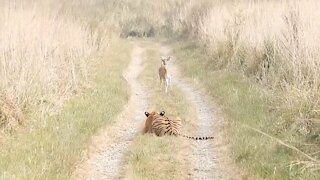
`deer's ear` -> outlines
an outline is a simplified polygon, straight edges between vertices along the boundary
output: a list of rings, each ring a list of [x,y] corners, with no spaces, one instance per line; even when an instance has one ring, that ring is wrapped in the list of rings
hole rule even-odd
[[[148,117],[150,114],[147,112],[145,112],[146,117]]]
[[[167,59],[168,62],[171,58],[171,57],[170,55]]]
[[[165,112],[163,111],[161,111],[160,114],[162,116],[164,116]]]

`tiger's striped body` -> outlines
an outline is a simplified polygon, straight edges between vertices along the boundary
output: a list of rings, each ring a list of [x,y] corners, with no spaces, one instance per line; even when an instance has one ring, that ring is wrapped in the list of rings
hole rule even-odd
[[[156,117],[153,123],[152,129],[153,127],[153,132],[158,136],[171,135],[175,135],[175,136],[179,135],[179,130],[181,127],[181,120],[180,118],[170,119],[168,117],[159,115],[159,116]]]
[[[184,135],[180,133],[180,129],[182,126],[181,120],[180,118],[170,119],[168,117],[164,116],[165,112],[163,111],[159,113],[157,112],[150,112],[152,113],[144,112],[147,117],[147,118],[145,122],[144,133],[153,133],[157,135],[157,136],[172,135],[185,137],[191,139],[198,140],[202,140],[213,139],[213,137],[195,137]]]
[[[172,120],[165,116],[164,117],[164,112],[159,113],[157,112],[150,112],[152,113],[145,112],[145,114],[147,117],[145,124],[144,133],[153,133],[157,135],[157,136],[172,135],[177,135],[179,134],[179,130],[181,127],[181,119],[179,118]]]

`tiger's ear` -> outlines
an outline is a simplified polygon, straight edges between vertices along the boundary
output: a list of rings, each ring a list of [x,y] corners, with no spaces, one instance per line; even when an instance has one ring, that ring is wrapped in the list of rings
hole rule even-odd
[[[160,114],[162,116],[164,116],[165,112],[163,111],[161,111]]]
[[[145,112],[146,117],[148,117],[150,114],[147,112]]]

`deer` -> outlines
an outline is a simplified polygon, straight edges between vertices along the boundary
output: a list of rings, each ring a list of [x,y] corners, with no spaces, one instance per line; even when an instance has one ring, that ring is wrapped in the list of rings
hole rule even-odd
[[[168,57],[161,57],[161,65],[159,69],[160,86],[161,89],[162,83],[164,83],[165,89],[166,94],[168,90],[168,86],[170,85],[171,78],[168,72],[168,70],[166,66],[166,62],[170,60],[171,57],[170,56]]]

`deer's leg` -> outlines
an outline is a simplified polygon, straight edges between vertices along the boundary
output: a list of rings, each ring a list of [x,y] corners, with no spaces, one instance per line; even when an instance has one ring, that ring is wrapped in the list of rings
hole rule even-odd
[[[171,83],[172,81],[171,76],[168,76],[168,85],[169,91],[171,88]]]
[[[169,82],[167,81],[169,81],[168,76],[165,80],[165,91],[167,94]]]
[[[162,87],[161,89],[162,83],[162,78],[160,76],[159,80],[160,78],[160,86],[159,87],[161,91]]]

